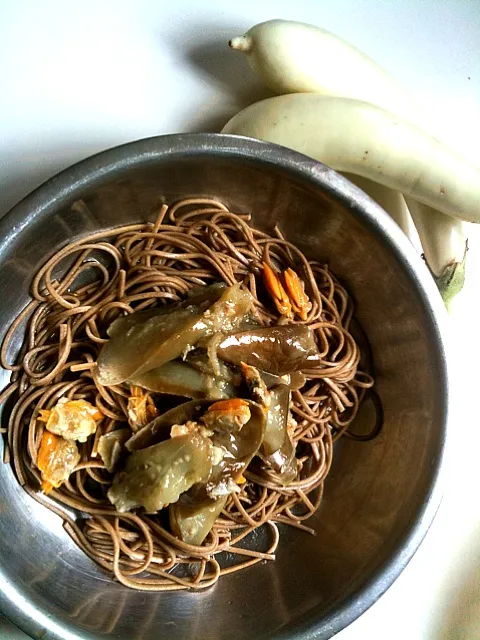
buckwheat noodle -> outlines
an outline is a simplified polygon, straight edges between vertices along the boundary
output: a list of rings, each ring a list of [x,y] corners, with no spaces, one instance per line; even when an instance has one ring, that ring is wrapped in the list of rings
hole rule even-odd
[[[305,522],[317,509],[321,501],[323,484],[332,462],[333,442],[342,436],[367,439],[376,435],[380,425],[380,411],[371,433],[357,436],[350,428],[365,393],[372,394],[373,377],[360,369],[361,351],[351,332],[353,307],[351,297],[325,264],[308,259],[275,228],[273,236],[249,226],[250,215],[234,213],[215,199],[190,198],[168,207],[163,205],[154,223],[133,224],[92,234],[74,241],[55,253],[37,273],[31,286],[31,301],[9,328],[1,349],[1,365],[12,372],[11,383],[0,396],[9,413],[5,452],[11,456],[17,480],[32,497],[61,517],[66,531],[76,544],[91,558],[124,585],[138,590],[159,591],[208,587],[224,575],[275,557],[279,536],[278,523],[314,533]],[[265,477],[248,470],[241,493],[231,495],[219,519],[202,546],[192,546],[177,539],[169,531],[163,514],[118,513],[105,496],[112,479],[96,453],[99,436],[126,424],[128,389],[122,386],[102,387],[91,373],[100,348],[107,338],[106,329],[116,317],[157,305],[183,300],[191,288],[223,281],[229,285],[239,282],[253,295],[256,320],[265,326],[281,320],[263,287],[260,275],[262,260],[276,269],[292,267],[303,278],[312,307],[305,322],[316,332],[321,359],[317,367],[306,372],[306,385],[293,393],[292,414],[296,423],[294,431],[300,470],[296,481],[283,488],[272,475]],[[95,436],[78,445],[82,459],[66,483],[46,496],[39,491],[40,475],[35,462],[44,427],[37,419],[40,410],[52,408],[61,397],[89,400],[105,415]],[[26,336],[15,364],[8,363],[7,356],[18,332]],[[250,532],[263,526],[263,549],[248,544]],[[87,206],[80,201],[72,208],[80,212]]]

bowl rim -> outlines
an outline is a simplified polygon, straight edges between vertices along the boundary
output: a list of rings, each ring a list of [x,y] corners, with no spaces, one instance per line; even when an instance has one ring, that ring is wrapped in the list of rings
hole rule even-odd
[[[19,237],[27,225],[69,202],[81,190],[133,169],[183,157],[206,156],[251,161],[263,166],[273,165],[286,171],[328,194],[359,217],[376,233],[395,255],[402,268],[416,287],[421,303],[427,312],[432,329],[431,340],[437,347],[439,367],[437,374],[440,385],[443,389],[442,423],[437,462],[429,490],[415,520],[392,556],[374,571],[370,579],[353,594],[320,620],[308,619],[294,630],[279,631],[273,638],[299,640],[328,639],[349,625],[378,600],[397,578],[414,555],[428,531],[441,502],[449,418],[452,401],[450,395],[450,359],[447,355],[447,312],[433,280],[420,256],[401,229],[379,205],[346,178],[320,162],[282,146],[236,135],[205,133],[181,133],[150,137],[113,147],[82,160],[65,169],[43,183],[7,212],[0,221],[0,258]],[[12,622],[27,633],[37,631],[40,624],[53,640],[81,640],[79,636],[49,617],[26,600],[0,569],[0,611]]]

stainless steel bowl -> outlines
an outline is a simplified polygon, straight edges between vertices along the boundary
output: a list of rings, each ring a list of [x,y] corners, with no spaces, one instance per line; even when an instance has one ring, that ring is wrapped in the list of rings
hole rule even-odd
[[[59,519],[29,499],[17,483],[8,465],[0,465],[0,603],[4,614],[34,638],[145,640],[152,638],[187,639],[328,638],[359,616],[391,585],[413,555],[429,527],[439,503],[439,476],[445,439],[449,394],[446,363],[440,328],[445,314],[440,297],[419,257],[399,229],[376,204],[339,174],[316,162],[284,148],[244,138],[207,134],[188,134],[153,138],[118,147],[83,161],[50,180],[17,205],[0,223],[0,325],[3,333],[27,301],[28,285],[35,271],[55,249],[84,233],[140,220],[151,214],[164,197],[169,202],[190,194],[216,195],[237,210],[252,211],[255,226],[271,229],[277,221],[288,238],[312,258],[329,261],[333,270],[343,279],[357,300],[357,315],[369,337],[373,351],[378,390],[385,412],[385,427],[379,438],[366,444],[345,440],[336,448],[334,466],[326,482],[324,500],[314,522],[317,536],[283,530],[276,561],[224,578],[206,593],[147,593],[131,591],[114,582],[75,547],[64,532]],[[88,203],[92,215],[72,213],[70,205],[81,197]]]

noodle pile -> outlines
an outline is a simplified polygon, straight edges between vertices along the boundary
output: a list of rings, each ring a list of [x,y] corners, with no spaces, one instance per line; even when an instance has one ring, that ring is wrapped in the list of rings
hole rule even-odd
[[[274,558],[279,538],[278,524],[286,524],[314,533],[304,522],[315,512],[321,502],[323,483],[331,465],[334,441],[343,435],[357,437],[348,431],[366,391],[374,384],[370,375],[359,370],[360,349],[349,330],[353,309],[350,297],[326,265],[310,261],[275,228],[274,236],[249,227],[249,215],[232,213],[217,200],[193,198],[162,208],[155,223],[134,224],[96,233],[73,242],[56,253],[36,274],[31,287],[32,300],[8,330],[1,350],[1,366],[12,371],[12,382],[0,396],[9,413],[6,456],[11,458],[18,481],[32,497],[59,515],[69,536],[91,558],[127,587],[154,591],[209,587],[222,575]],[[262,260],[276,270],[291,267],[301,276],[312,305],[306,322],[315,332],[321,357],[319,367],[305,372],[307,383],[292,394],[293,438],[297,443],[298,479],[285,488],[274,479],[248,472],[240,494],[231,494],[221,515],[202,546],[189,546],[170,534],[165,514],[118,513],[105,496],[113,477],[104,467],[96,452],[99,437],[127,423],[127,386],[105,387],[95,382],[92,369],[102,344],[107,340],[106,330],[115,318],[143,309],[184,299],[191,288],[218,282],[240,283],[253,294],[255,319],[262,325],[276,324],[280,318],[260,278]],[[39,490],[40,476],[35,461],[45,425],[37,419],[41,409],[51,409],[62,397],[88,400],[105,415],[95,436],[78,446],[82,458],[67,482],[46,496]],[[16,333],[25,331],[25,340],[15,365],[7,363],[7,353]],[[263,550],[248,547],[248,534],[264,525]]]

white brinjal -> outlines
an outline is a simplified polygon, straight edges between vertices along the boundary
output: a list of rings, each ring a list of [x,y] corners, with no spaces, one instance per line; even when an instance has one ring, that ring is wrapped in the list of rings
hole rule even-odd
[[[361,51],[344,40],[333,34],[316,26],[299,22],[275,19],[254,26],[243,35],[232,38],[228,43],[231,48],[245,53],[250,65],[268,87],[278,94],[311,92],[363,100],[374,103],[387,109],[392,103],[396,103],[406,117],[413,110],[410,99],[387,72]]]
[[[446,215],[414,200],[407,199],[407,205],[412,216],[422,244],[425,259],[448,309],[453,298],[462,290],[465,280],[465,269],[468,244],[466,239],[465,226],[464,222]]]
[[[313,92],[322,94],[347,97],[372,103],[402,117],[428,131],[430,127],[429,120],[416,106],[407,92],[378,64],[359,50],[334,34],[312,25],[284,20],[273,20],[253,26],[245,35],[234,38],[229,42],[230,46],[245,53],[251,66],[269,87],[278,93]],[[439,211],[411,200],[415,213],[415,225],[421,237],[425,259],[445,300],[451,299],[461,290],[464,281],[467,238],[465,225]],[[354,182],[376,201],[394,218],[415,245],[415,236],[412,218],[401,194],[359,176]]]
[[[474,222],[480,222],[480,170],[430,135],[403,119],[372,104],[352,99],[305,93],[273,97],[251,105],[238,113],[225,126],[221,132],[257,138],[286,146],[318,160],[335,169],[360,175],[403,193],[415,200],[455,217]]]

